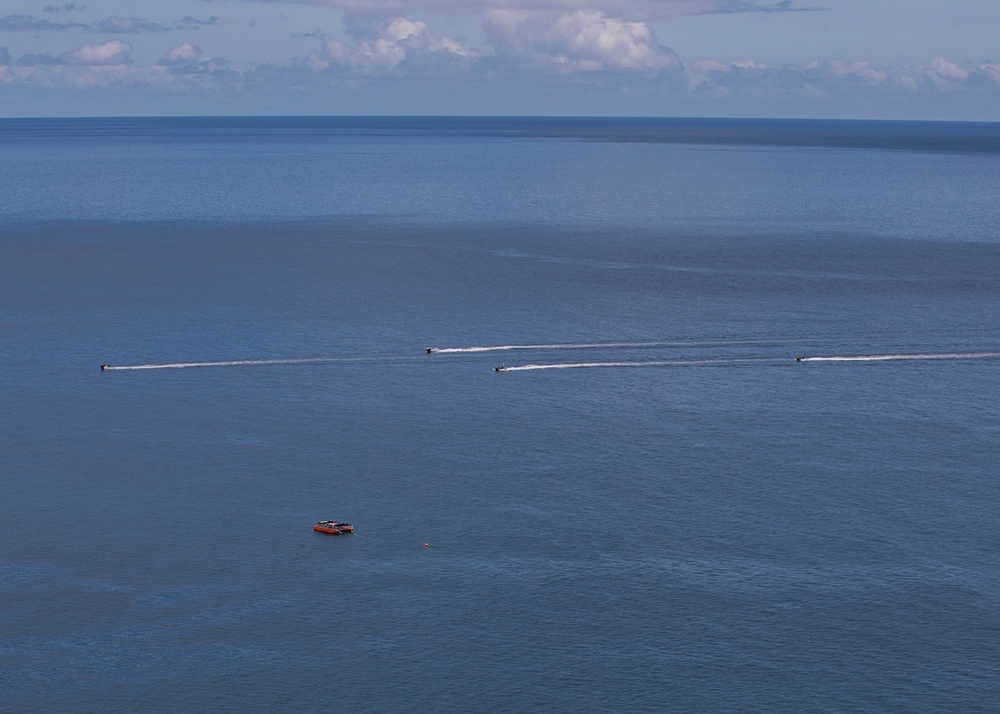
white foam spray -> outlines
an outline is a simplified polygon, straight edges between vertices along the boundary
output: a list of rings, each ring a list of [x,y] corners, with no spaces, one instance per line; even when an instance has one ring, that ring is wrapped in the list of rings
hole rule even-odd
[[[664,347],[688,347],[693,348],[767,344],[771,341],[751,340],[734,340],[732,341],[694,342],[678,341],[642,342],[573,343],[537,344],[522,344],[441,348],[430,347],[426,348],[427,353],[436,354],[475,353],[526,350],[568,350],[601,349],[651,348]]]
[[[207,367],[221,367],[263,365],[325,364],[346,361],[338,358],[301,358],[297,359],[268,359],[213,361],[130,365],[103,365],[102,369],[106,371],[111,370],[139,370],[172,369]]]
[[[784,359],[772,358],[748,358],[744,359],[715,359],[681,360],[637,361],[618,361],[544,364],[533,364],[513,366],[501,366],[497,371],[506,372],[561,369],[604,368],[674,367],[718,365],[728,365],[773,363],[784,362]]]
[[[802,357],[797,360],[800,362],[869,362],[892,361],[925,360],[953,360],[976,359],[991,359],[1000,358],[1000,352],[975,352],[973,353],[933,353],[862,355],[852,356],[832,356]]]

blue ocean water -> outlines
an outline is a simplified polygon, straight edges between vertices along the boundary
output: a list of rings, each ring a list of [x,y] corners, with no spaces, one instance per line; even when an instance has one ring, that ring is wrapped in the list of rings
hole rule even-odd
[[[322,705],[365,711],[992,712],[1000,698],[1000,529],[1000,280],[1000,125],[694,120],[367,118],[0,120],[0,550],[0,709],[12,711],[299,711]],[[355,535],[333,538],[310,530],[321,517],[355,522]]]

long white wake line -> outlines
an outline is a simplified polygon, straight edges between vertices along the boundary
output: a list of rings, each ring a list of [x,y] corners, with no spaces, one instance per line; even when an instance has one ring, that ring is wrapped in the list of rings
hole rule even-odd
[[[442,348],[430,347],[426,348],[427,353],[432,354],[474,353],[521,350],[571,350],[611,348],[683,347],[706,347],[769,344],[774,341],[752,340],[721,340],[719,341],[695,342],[671,341],[647,342],[570,343],[540,344],[525,344]]]
[[[101,365],[102,370],[137,370],[174,369],[204,367],[219,367],[253,365],[280,365],[303,364],[322,364],[343,361],[335,358],[299,358],[296,359],[235,360],[203,362],[189,362],[133,365]]]
[[[617,361],[546,364],[532,364],[512,366],[498,366],[495,371],[504,372],[562,369],[593,368],[618,368],[661,367],[716,365],[785,364],[788,358],[754,358],[642,361]],[[948,360],[1000,358],[1000,352],[978,352],[974,353],[934,353],[807,357],[797,358],[796,362],[864,362],[922,360]]]
[[[890,361],[925,360],[947,360],[1000,358],[1000,352],[977,352],[973,353],[932,353],[865,355],[853,356],[825,356],[796,358],[800,362],[867,362]]]
[[[506,372],[539,370],[587,368],[604,367],[610,368],[617,367],[649,367],[679,364],[675,362],[595,362],[593,363],[540,364],[525,365],[508,367],[502,367],[498,371]]]
[[[726,364],[730,365],[767,362],[774,363],[780,360],[776,358],[747,359],[710,359],[688,360],[650,361],[596,362],[545,364],[533,364],[513,366],[501,366],[494,369],[500,372],[529,371],[536,370],[594,368],[630,368],[653,367],[696,366]]]

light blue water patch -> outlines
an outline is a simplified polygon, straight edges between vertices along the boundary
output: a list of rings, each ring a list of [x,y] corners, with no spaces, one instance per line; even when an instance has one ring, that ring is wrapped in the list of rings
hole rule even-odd
[[[405,120],[202,119],[132,120],[7,120],[0,123],[0,184],[7,198],[2,211],[7,220],[284,220],[308,217],[405,217],[422,221],[525,222],[533,225],[661,228],[668,225],[752,235],[764,232],[825,231],[971,241],[996,240],[992,187],[998,184],[996,125],[869,122],[702,122],[599,120],[553,121],[517,119],[473,120],[464,127],[449,119]],[[958,221],[941,220],[951,211]]]

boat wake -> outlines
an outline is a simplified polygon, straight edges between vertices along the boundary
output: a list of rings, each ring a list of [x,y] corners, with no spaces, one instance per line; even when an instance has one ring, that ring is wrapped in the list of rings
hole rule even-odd
[[[683,341],[581,343],[527,344],[441,348],[431,347],[426,348],[427,354],[447,354],[492,352],[526,350],[568,350],[601,349],[658,348],[666,347],[695,348],[769,344],[771,341],[749,340],[724,341],[697,342]]]
[[[531,364],[511,366],[501,365],[494,369],[499,372],[565,369],[604,368],[679,367],[687,366],[784,364],[788,357],[735,357],[731,358],[711,358],[633,361],[594,361],[588,362]],[[314,365],[369,361],[374,358],[349,358],[317,357],[304,358],[254,359],[121,365],[101,364],[101,371],[150,370],[273,365]],[[937,360],[1000,359],[1000,352],[969,352],[965,353],[936,353],[892,354],[795,357],[795,362],[872,362]],[[595,343],[536,345],[518,345],[454,348],[426,348],[431,353],[465,353],[540,349],[572,349],[667,346],[720,346],[724,344],[753,344],[748,342],[709,343]],[[412,357],[383,357],[376,361],[410,361]]]
[[[344,361],[336,358],[302,358],[290,359],[281,359],[230,360],[224,361],[187,362],[131,365],[101,365],[101,371],[173,369],[208,367],[220,367],[266,365],[324,364]]]
[[[862,355],[854,356],[829,356],[805,357],[795,358],[799,362],[870,362],[924,360],[955,360],[978,359],[993,359],[1000,358],[1000,352],[975,352],[971,353],[933,353]]]
[[[654,367],[676,367],[718,365],[734,365],[771,363],[775,364],[787,360],[776,358],[746,358],[742,359],[706,359],[684,360],[632,361],[617,361],[541,364],[533,364],[513,366],[502,366],[494,368],[496,371],[505,372],[564,369],[601,368],[631,368]]]
[[[538,370],[594,368],[684,367],[691,366],[724,365],[734,366],[767,365],[787,364],[788,358],[766,357],[747,357],[743,358],[658,360],[652,361],[611,361],[568,363],[534,364],[511,366],[503,365],[493,368],[499,372],[531,371]],[[795,357],[795,362],[872,362],[922,360],[1000,359],[1000,352],[973,352],[971,353],[934,353],[837,356]]]

